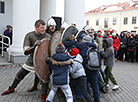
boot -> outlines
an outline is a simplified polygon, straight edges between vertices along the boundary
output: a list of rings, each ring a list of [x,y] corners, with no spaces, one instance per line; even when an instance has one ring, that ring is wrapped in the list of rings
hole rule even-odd
[[[9,89],[8,90],[3,92],[1,95],[6,95],[14,92],[16,90],[12,89],[9,85]]]
[[[27,91],[27,92],[31,92],[37,90],[37,86],[39,82],[39,79],[35,73],[35,75],[34,83],[33,87],[29,88]]]
[[[41,97],[41,102],[46,102],[46,94],[42,94]]]

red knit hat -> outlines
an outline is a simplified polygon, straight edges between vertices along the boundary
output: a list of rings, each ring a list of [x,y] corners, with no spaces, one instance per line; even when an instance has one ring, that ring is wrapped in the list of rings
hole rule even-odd
[[[72,48],[69,52],[70,55],[73,56],[77,56],[75,55],[79,54],[79,50],[76,48]]]
[[[107,33],[111,31],[109,30],[107,30]]]
[[[100,30],[98,30],[98,32],[103,32]]]

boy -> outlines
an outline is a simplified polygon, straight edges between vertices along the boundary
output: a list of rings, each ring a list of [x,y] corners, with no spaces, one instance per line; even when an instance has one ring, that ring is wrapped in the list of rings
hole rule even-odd
[[[64,93],[66,97],[66,101],[69,102],[73,102],[73,98],[71,90],[69,84],[69,66],[73,61],[69,55],[64,54],[65,50],[65,48],[63,44],[61,43],[60,42],[56,48],[56,54],[53,55],[51,59],[50,57],[49,69],[53,72],[52,73],[50,77],[52,85],[52,88],[46,100],[46,102],[53,102],[53,99],[57,91],[58,87],[62,88],[61,89]]]
[[[111,38],[107,38],[109,39],[103,40],[103,48],[104,48],[102,52],[101,50],[101,55],[103,56],[104,60],[104,65],[106,66],[105,71],[106,78],[105,79],[105,83],[108,88],[109,85],[109,78],[111,81],[114,85],[115,86],[111,89],[115,90],[119,88],[119,87],[112,73],[112,69],[114,62],[114,53],[112,45],[113,43],[113,39]]]

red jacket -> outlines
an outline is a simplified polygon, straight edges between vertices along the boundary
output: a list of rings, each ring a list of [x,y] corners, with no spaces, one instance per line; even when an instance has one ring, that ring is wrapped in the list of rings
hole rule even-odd
[[[120,45],[120,41],[118,37],[117,38],[113,38],[113,45],[112,45],[114,50],[119,50]]]

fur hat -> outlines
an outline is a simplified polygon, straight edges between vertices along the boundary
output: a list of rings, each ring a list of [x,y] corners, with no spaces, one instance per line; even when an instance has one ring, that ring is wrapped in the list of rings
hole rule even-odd
[[[75,55],[79,54],[79,50],[76,48],[72,48],[69,52],[70,56],[77,56]]]
[[[87,42],[92,43],[92,38],[88,35],[87,35],[82,38],[82,42],[85,43]]]
[[[65,51],[65,46],[61,43],[59,43],[56,48],[56,53],[64,53]]]
[[[56,23],[54,19],[52,18],[51,17],[48,21],[48,26],[56,26]]]

